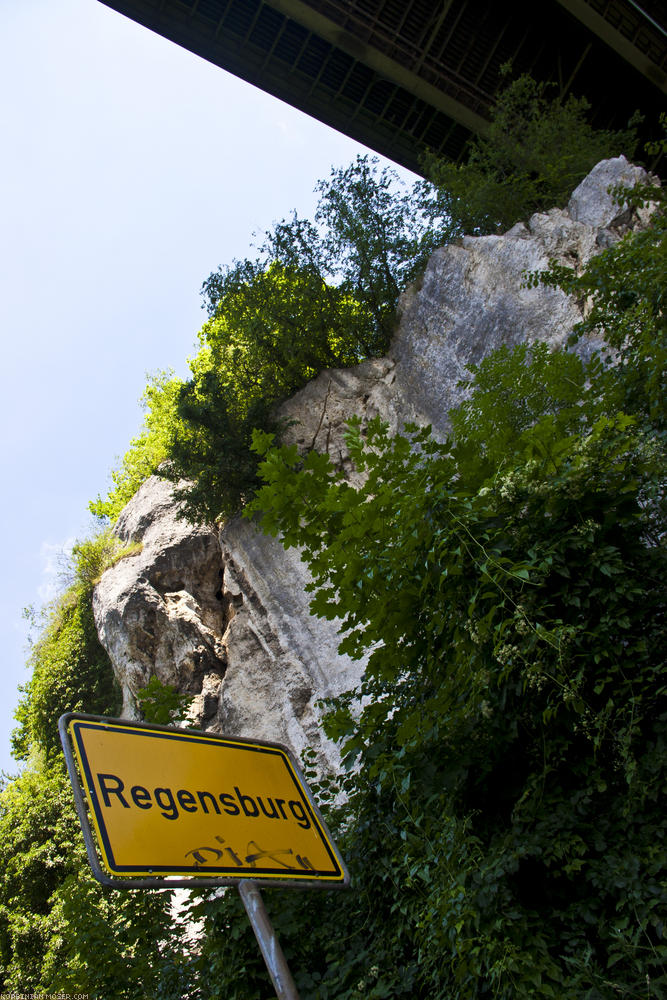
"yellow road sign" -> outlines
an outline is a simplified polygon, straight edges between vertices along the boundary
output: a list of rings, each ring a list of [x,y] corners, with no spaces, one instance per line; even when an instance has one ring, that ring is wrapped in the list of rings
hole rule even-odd
[[[232,883],[242,879],[280,883],[346,885],[349,880],[344,864],[295,761],[287,749],[276,744],[239,739],[228,739],[204,733],[69,713],[61,718],[60,727],[93,870],[104,881],[136,885],[141,877],[147,885],[167,878],[175,886],[174,875],[184,880],[182,884]],[[102,864],[111,879],[105,877],[91,855],[91,837],[74,762],[75,758]]]

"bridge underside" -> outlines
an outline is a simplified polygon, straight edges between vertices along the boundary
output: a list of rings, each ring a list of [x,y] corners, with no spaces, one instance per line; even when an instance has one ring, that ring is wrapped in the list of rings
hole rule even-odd
[[[667,38],[660,0],[541,0],[519,0],[505,5],[493,0],[101,0],[101,2],[418,173],[420,152],[426,147],[456,162],[464,157],[471,134],[484,130],[493,98],[502,81],[501,66],[511,61],[514,74],[529,72],[537,79],[553,82],[561,95],[587,96],[596,127],[623,128],[635,109],[643,112],[653,133],[659,113],[667,104]]]

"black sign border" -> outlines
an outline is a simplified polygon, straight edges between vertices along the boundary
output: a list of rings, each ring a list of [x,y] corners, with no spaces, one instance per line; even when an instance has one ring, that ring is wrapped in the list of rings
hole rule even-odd
[[[349,887],[350,877],[344,862],[322,816],[300,768],[289,748],[283,745],[263,740],[219,735],[196,730],[138,722],[131,720],[69,712],[60,717],[58,725],[90,865],[95,877],[103,884],[119,888],[168,888],[237,885],[242,881],[270,887],[337,889]],[[282,868],[259,868],[233,875],[237,869],[221,867],[211,876],[201,878],[202,867],[179,866],[178,875],[169,875],[173,868],[165,866],[153,866],[154,876],[116,878],[103,868],[99,859],[96,834],[91,827],[88,804],[82,782],[87,782],[107,860],[118,872],[129,876],[132,870],[146,871],[146,866],[121,866],[113,864],[113,852],[107,837],[83,743],[77,738],[77,746],[84,771],[80,776],[70,736],[70,723],[78,721],[91,728],[105,728],[130,732],[142,729],[158,738],[175,738],[248,749],[258,752],[277,753],[286,756],[292,771],[291,777],[301,797],[305,797],[311,818],[325,846],[334,867],[341,877],[332,882],[330,873],[287,876]],[[193,871],[193,877],[182,875],[184,868]]]

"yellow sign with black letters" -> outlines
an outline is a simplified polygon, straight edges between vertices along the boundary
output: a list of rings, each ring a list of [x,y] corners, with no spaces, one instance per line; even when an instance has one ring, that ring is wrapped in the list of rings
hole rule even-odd
[[[346,885],[350,877],[295,761],[285,747],[272,743],[220,737],[206,733],[69,713],[61,719],[61,733],[85,833],[88,813],[104,869],[114,882],[138,879],[174,881],[175,876],[184,880],[179,884],[233,883],[241,879],[279,883]],[[80,794],[82,785],[87,811]]]

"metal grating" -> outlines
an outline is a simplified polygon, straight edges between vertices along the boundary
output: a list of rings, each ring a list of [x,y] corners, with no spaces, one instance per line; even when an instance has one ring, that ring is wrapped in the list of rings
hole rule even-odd
[[[309,33],[305,28],[293,21],[285,19],[285,25],[284,30],[274,50],[274,57],[289,65],[296,62],[307,39]]]
[[[656,118],[665,98],[658,88],[582,22],[587,10],[628,41],[659,74],[667,61],[666,38],[627,0],[543,0],[537,16],[534,0],[516,0],[511,4],[499,4],[494,0],[101,0],[116,9],[407,166],[418,171],[420,150],[427,147],[455,161],[464,157],[472,128],[482,128],[501,81],[501,66],[511,60],[516,73],[531,72],[539,79],[553,81],[562,93],[585,94],[593,108],[595,125],[622,128],[637,106]],[[659,0],[642,0],[642,7],[657,20],[661,17]]]

